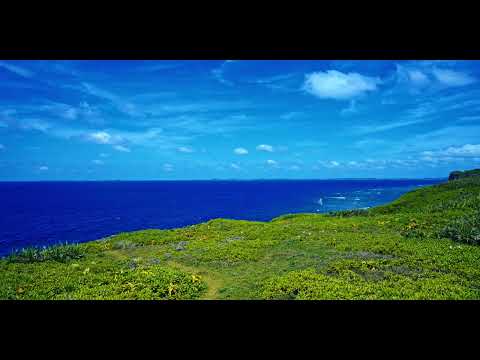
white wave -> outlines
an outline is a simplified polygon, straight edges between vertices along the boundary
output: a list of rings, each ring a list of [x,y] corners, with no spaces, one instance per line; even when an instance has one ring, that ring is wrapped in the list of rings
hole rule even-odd
[[[342,196],[337,196],[339,197],[328,197],[331,199],[346,200],[346,197]]]
[[[323,200],[324,199],[320,198],[317,203],[321,206],[323,206]]]

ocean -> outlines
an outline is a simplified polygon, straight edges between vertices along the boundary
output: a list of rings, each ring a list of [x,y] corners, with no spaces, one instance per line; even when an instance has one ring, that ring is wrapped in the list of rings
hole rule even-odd
[[[46,246],[59,243],[71,243],[95,240],[121,232],[155,228],[164,229],[182,227],[203,222],[217,218],[268,221],[278,216],[291,213],[321,213],[338,210],[372,207],[390,202],[407,192],[422,186],[438,183],[445,180],[261,180],[255,181],[171,181],[53,182],[0,182],[0,256],[6,255],[15,249],[31,246]]]

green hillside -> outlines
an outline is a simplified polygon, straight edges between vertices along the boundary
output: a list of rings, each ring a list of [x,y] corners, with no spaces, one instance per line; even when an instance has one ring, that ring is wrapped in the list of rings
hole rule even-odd
[[[181,229],[165,230],[149,230],[120,234],[93,242],[43,249],[28,249],[0,261],[0,299],[480,299],[480,177],[463,175],[451,176],[452,180],[440,185],[420,188],[387,205],[367,210],[344,211],[331,214],[311,214],[285,215],[268,222],[254,222],[219,219]]]

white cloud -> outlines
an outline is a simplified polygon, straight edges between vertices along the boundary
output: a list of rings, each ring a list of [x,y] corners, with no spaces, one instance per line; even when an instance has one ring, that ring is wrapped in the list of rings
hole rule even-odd
[[[411,82],[419,86],[422,86],[427,84],[430,82],[428,77],[422,72],[418,70],[409,70],[408,73],[409,78]]]
[[[278,162],[274,160],[270,160],[270,159],[266,161],[267,164],[273,166],[277,166],[278,164]]]
[[[49,170],[48,166],[40,166],[39,169],[41,171],[48,171]]]
[[[183,153],[193,153],[194,151],[195,150],[190,147],[182,147],[184,146],[177,148],[177,151]]]
[[[1,61],[0,62],[0,67],[25,78],[30,78],[34,75],[31,71],[19,66],[8,63]]]
[[[300,166],[296,165],[292,165],[290,168],[290,170],[292,170],[297,171],[301,169]]]
[[[471,84],[475,82],[475,79],[469,75],[464,73],[451,70],[434,68],[432,71],[433,74],[439,82],[447,86],[463,86]]]
[[[121,145],[115,145],[113,148],[118,151],[123,152],[131,152],[131,151],[128,147]]]
[[[229,166],[232,168],[236,170],[240,170],[241,168],[240,166],[234,163],[233,163]]]
[[[425,72],[416,68],[412,68],[406,67],[402,65],[396,64],[396,77],[399,82],[403,83],[407,83],[412,86],[416,88],[421,88],[426,86],[431,83],[429,77],[425,73]]]
[[[375,160],[371,159],[361,161],[359,160],[346,161],[342,163],[335,161],[319,161],[318,163],[322,166],[331,169],[342,167],[346,167],[352,169],[361,169],[380,170],[384,169],[388,167],[401,168],[407,167],[411,168],[417,166],[418,166],[419,160],[413,159],[395,159],[385,160],[379,159]],[[317,170],[319,169],[318,165],[313,168]]]
[[[441,157],[441,158],[450,157],[476,157],[480,156],[480,144],[467,144],[462,146],[458,147],[451,146],[443,150],[437,151],[426,151],[422,152],[424,159],[429,159]]]
[[[274,148],[270,145],[264,144],[260,144],[262,145],[259,145],[255,148],[259,151],[272,152],[274,152]]]
[[[466,73],[459,71],[443,68],[437,68],[433,62],[416,62],[410,62],[406,65],[397,65],[396,78],[399,83],[408,84],[412,93],[415,94],[422,90],[430,90],[437,91],[447,87],[456,87],[468,85],[473,83],[477,80]],[[437,60],[435,63],[439,63]]]
[[[163,170],[166,172],[172,172],[174,169],[173,165],[168,163],[165,163],[163,166]]]
[[[122,132],[118,132],[114,134],[109,131],[99,131],[87,134],[80,135],[87,138],[85,140],[91,141],[98,144],[119,145],[128,141],[134,142],[140,138],[144,137],[149,138],[148,131],[144,133]],[[118,151],[128,151],[126,147],[122,146],[114,146],[114,149]]]
[[[342,100],[354,98],[362,95],[369,91],[374,91],[377,89],[377,85],[382,83],[380,79],[366,76],[356,73],[350,73],[346,74],[335,70],[329,70],[325,72],[317,72],[305,75],[304,91],[320,98]]]
[[[244,155],[248,154],[248,150],[244,148],[239,147],[239,148],[234,149],[234,153],[238,155]]]
[[[104,153],[100,153],[99,156],[103,158],[105,158],[109,157],[109,154]]]
[[[108,144],[111,142],[112,138],[112,137],[109,133],[102,131],[100,132],[96,132],[89,135],[89,138],[95,142],[102,144]]]
[[[98,165],[104,165],[104,161],[96,159],[92,161],[93,164]]]
[[[323,166],[327,168],[335,168],[340,166],[340,163],[336,161],[319,161],[319,163]]]

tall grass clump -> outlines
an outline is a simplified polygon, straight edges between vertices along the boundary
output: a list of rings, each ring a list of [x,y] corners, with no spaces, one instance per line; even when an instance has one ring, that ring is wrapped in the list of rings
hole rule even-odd
[[[365,216],[369,216],[370,213],[368,209],[352,209],[350,210],[343,210],[335,211],[327,213],[327,216],[336,217],[342,217],[340,218],[348,217]]]
[[[480,245],[480,212],[476,212],[456,219],[447,224],[440,232],[438,236],[448,238],[454,241],[465,243],[469,244]]]
[[[63,245],[59,245],[48,247],[30,247],[15,251],[6,258],[8,262],[30,263],[37,262],[52,261],[63,262],[67,262],[74,259],[81,259],[84,255],[84,250],[77,244],[65,244]]]

